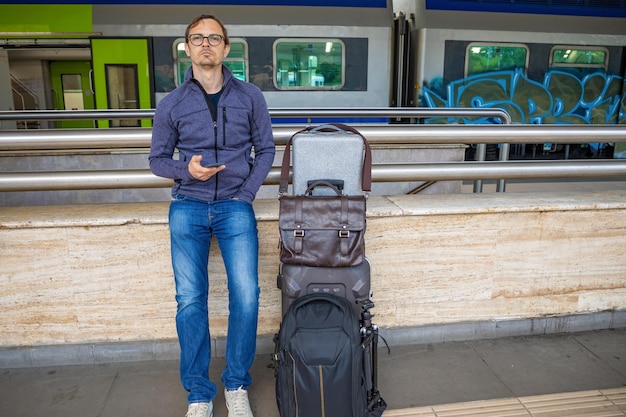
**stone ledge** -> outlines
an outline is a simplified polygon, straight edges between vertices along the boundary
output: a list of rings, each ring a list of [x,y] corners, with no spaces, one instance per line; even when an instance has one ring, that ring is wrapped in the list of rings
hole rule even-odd
[[[582,193],[573,191],[518,193],[447,194],[433,195],[369,196],[368,202],[367,218],[380,217],[465,214],[521,212],[536,212],[622,209],[626,208],[626,190],[614,190]],[[0,208],[0,229],[5,229],[96,226],[113,226],[131,224],[167,224],[167,218],[169,202],[154,202],[152,203],[118,203],[112,204],[4,207]],[[258,221],[278,221],[278,199],[259,199],[253,202]]]

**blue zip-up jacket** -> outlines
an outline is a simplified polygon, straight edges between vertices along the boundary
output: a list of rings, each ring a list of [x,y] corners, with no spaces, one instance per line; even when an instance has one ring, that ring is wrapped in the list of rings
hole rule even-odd
[[[171,194],[180,194],[206,201],[211,201],[235,198],[251,203],[273,164],[275,148],[270,117],[265,99],[258,87],[235,78],[227,67],[223,66],[224,86],[217,108],[217,119],[213,120],[205,91],[197,81],[192,78],[192,68],[187,71],[185,82],[163,98],[156,108],[153,124],[152,140],[149,158],[150,168],[155,175],[173,179],[175,183]],[[201,181],[191,176],[188,170],[188,163],[192,156],[202,154],[202,163],[219,162],[227,167],[206,181]],[[179,152],[178,159],[173,159],[176,148]]]

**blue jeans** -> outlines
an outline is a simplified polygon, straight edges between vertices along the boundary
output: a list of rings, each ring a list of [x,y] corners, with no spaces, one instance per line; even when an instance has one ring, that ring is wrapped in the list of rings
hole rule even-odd
[[[228,280],[229,302],[228,330],[226,348],[226,366],[222,374],[222,383],[226,389],[233,390],[242,387],[246,390],[252,381],[249,371],[255,357],[259,299],[258,274],[258,236],[256,220],[252,204],[238,200],[226,200],[206,202],[188,197],[176,195],[170,204],[169,219],[172,261],[175,281],[177,306],[176,323],[181,351],[180,372],[183,388],[189,392],[188,403],[212,401],[216,393],[216,386],[209,378],[209,367],[211,356],[211,345],[208,318],[208,292],[209,288],[208,271],[209,250],[212,236],[216,237],[222,256]]]

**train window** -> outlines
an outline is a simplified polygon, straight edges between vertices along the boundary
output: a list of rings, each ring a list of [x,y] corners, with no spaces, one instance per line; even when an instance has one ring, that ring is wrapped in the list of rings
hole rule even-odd
[[[247,58],[247,43],[243,40],[231,38],[230,41],[230,51],[224,63],[233,73],[235,77],[243,81],[248,81],[249,77],[248,73]]]
[[[289,89],[304,90],[324,90],[339,89],[343,87],[345,80],[345,45],[341,40],[335,39],[277,39],[274,43],[274,71],[273,78],[276,88],[283,90]]]
[[[466,50],[465,73],[466,77],[472,75],[493,71],[510,70],[518,68],[526,69],[528,61],[528,46],[521,44],[493,44],[481,42],[473,42],[468,45]]]
[[[238,38],[230,38],[230,50],[229,54],[223,63],[226,66],[232,71],[234,76],[239,79],[244,81],[248,81],[249,74],[248,69],[248,49],[246,40]],[[186,54],[184,47],[184,38],[180,38],[175,41],[173,46],[174,56],[174,60],[175,82],[177,86],[183,83],[186,72],[191,66],[191,60]]]
[[[582,76],[601,70],[606,70],[608,63],[608,49],[601,47],[566,46],[558,45],[552,48],[550,55],[550,67],[575,73]]]
[[[184,38],[180,38],[182,39],[177,39],[174,43],[174,60],[175,82],[176,87],[183,84],[186,72],[191,66],[191,60],[186,54],[184,46]]]
[[[83,110],[85,109],[83,97],[82,82],[81,74],[61,74],[61,80],[63,96],[64,109],[69,110]]]

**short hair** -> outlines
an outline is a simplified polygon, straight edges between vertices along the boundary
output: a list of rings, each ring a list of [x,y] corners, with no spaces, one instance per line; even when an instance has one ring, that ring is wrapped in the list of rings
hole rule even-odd
[[[191,28],[197,25],[201,20],[211,19],[217,22],[220,26],[222,30],[224,38],[224,44],[229,46],[229,39],[228,32],[225,26],[221,20],[216,16],[212,14],[202,14],[193,19],[189,24],[186,29],[185,34],[185,42],[188,43],[190,39],[188,39],[190,32]]]

